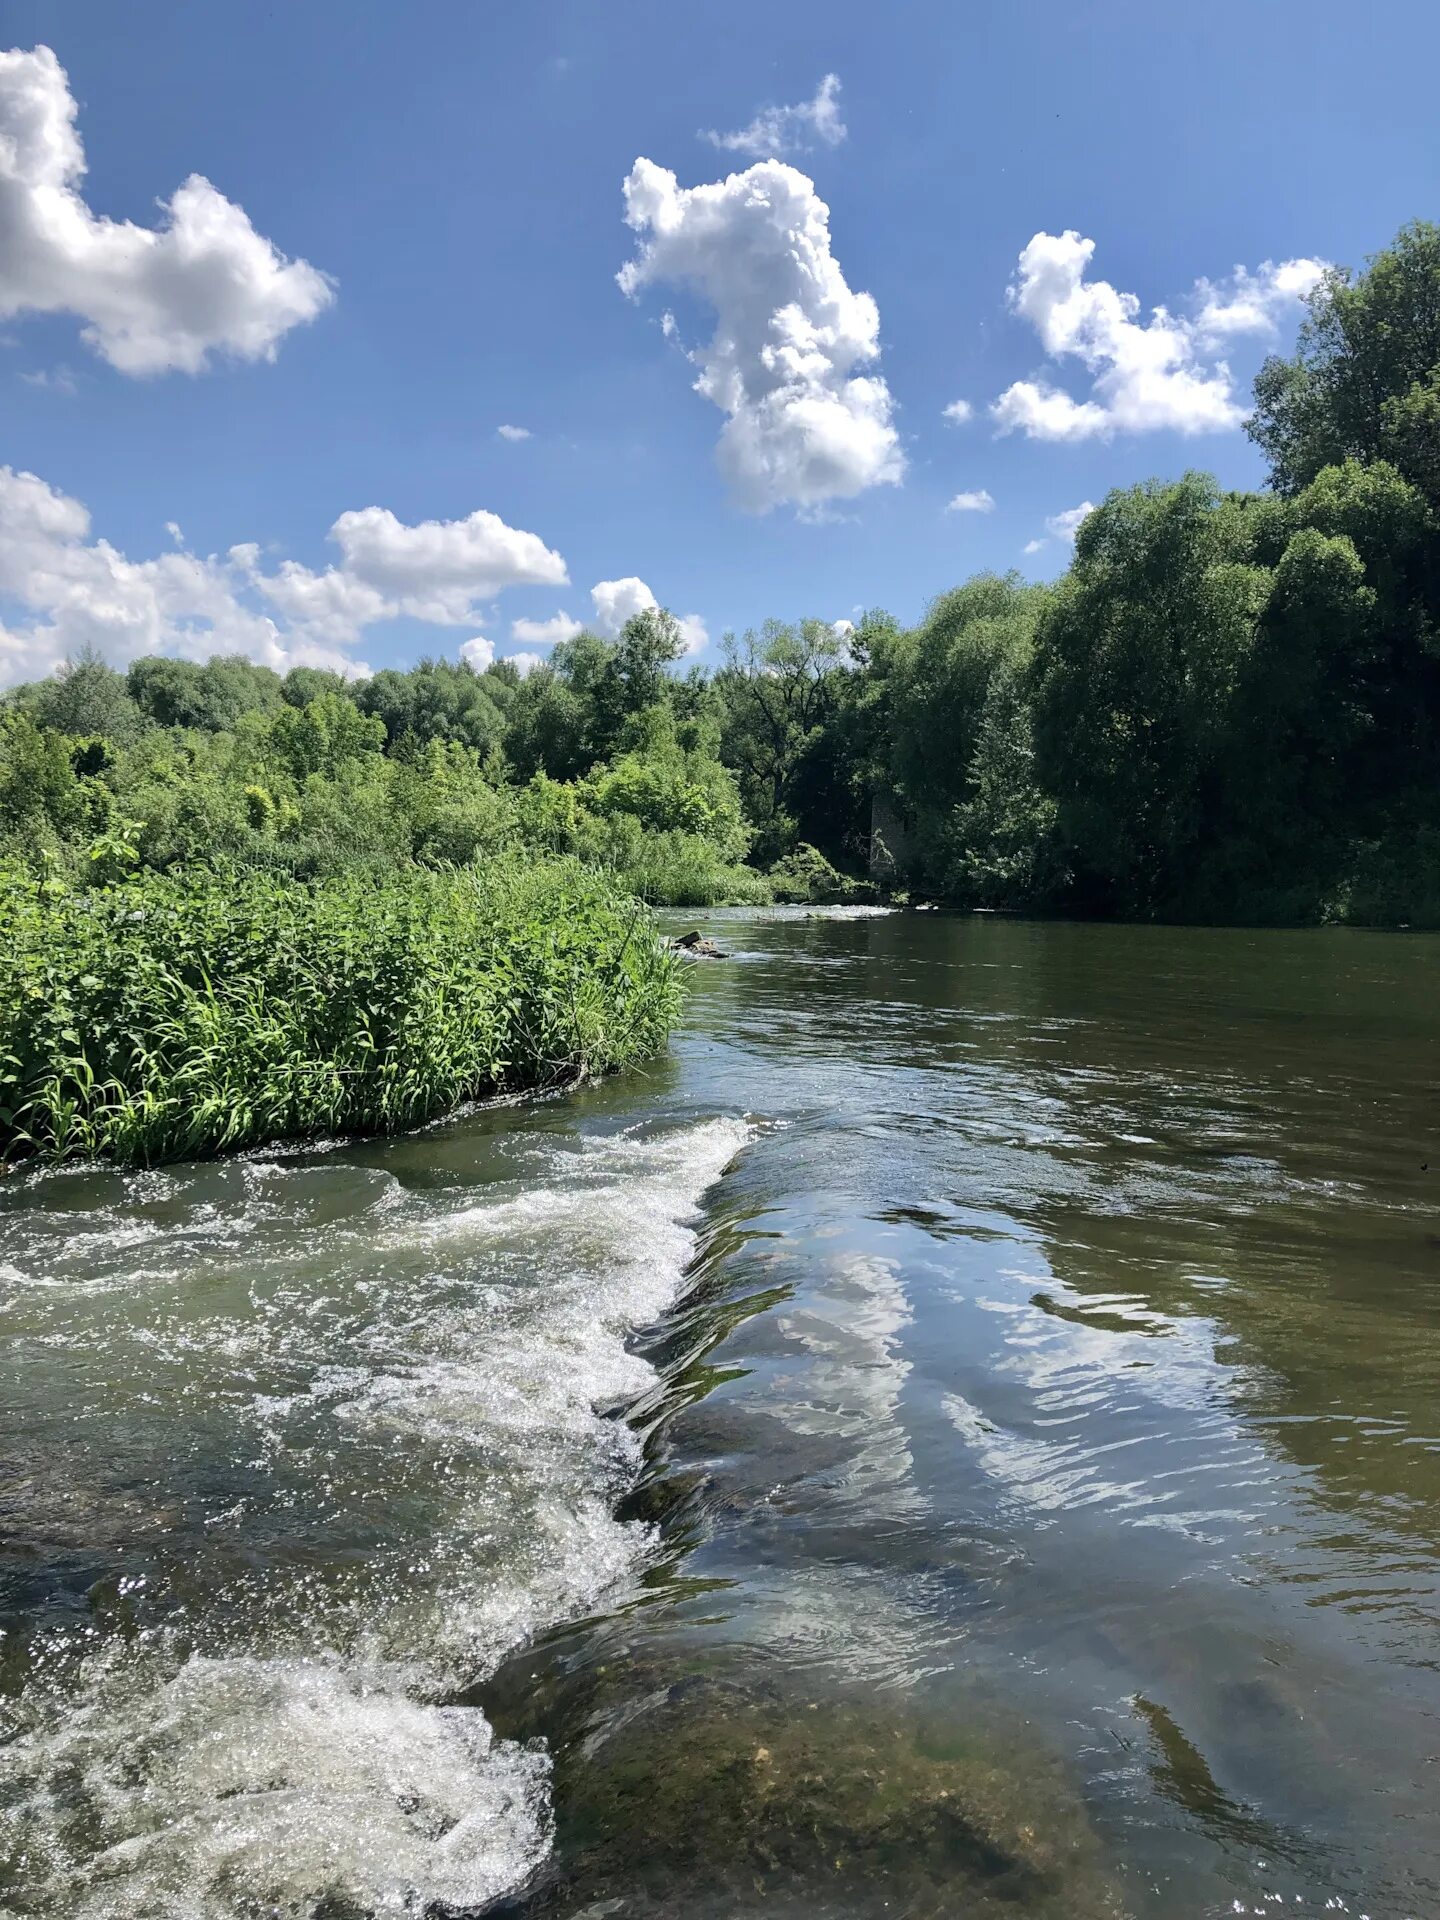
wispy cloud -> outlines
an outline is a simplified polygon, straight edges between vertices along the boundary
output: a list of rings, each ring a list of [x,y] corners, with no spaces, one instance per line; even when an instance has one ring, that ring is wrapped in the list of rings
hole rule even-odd
[[[817,143],[831,147],[839,145],[848,135],[838,106],[841,84],[837,76],[831,72],[823,77],[812,99],[789,105],[769,105],[761,109],[747,126],[729,133],[704,130],[699,136],[721,150],[741,153],[753,158],[780,157],[788,153],[811,150]]]

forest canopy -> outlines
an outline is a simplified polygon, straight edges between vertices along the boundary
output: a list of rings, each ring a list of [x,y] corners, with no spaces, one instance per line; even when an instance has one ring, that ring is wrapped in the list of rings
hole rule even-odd
[[[810,618],[728,638],[717,670],[682,669],[678,623],[661,609],[637,614],[614,640],[582,632],[529,674],[432,658],[354,682],[308,667],[282,677],[241,657],[137,659],[123,674],[91,654],[73,659],[52,679],[12,689],[0,710],[0,835],[9,854],[38,875],[108,885],[138,872],[225,863],[305,880],[400,866],[462,866],[514,848],[574,856],[648,899],[679,904],[858,897],[877,885],[964,905],[1141,917],[1440,925],[1440,228],[1417,221],[1357,273],[1332,268],[1312,292],[1294,355],[1261,368],[1249,431],[1270,467],[1265,491],[1224,492],[1203,472],[1114,491],[1079,527],[1072,564],[1053,585],[985,574],[939,595],[913,629],[875,611],[847,631]]]

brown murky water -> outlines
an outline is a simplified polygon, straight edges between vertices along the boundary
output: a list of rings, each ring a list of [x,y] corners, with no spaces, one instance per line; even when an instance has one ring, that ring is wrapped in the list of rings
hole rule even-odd
[[[1201,1916],[1295,1908],[1415,1920],[1440,1915],[1440,942],[1428,937],[1079,927],[972,919],[710,915],[732,959],[702,968],[672,1059],[574,1100],[475,1116],[400,1142],[342,1145],[136,1177],[62,1171],[0,1189],[0,1564],[3,1586],[0,1911],[63,1916],[447,1914]]]

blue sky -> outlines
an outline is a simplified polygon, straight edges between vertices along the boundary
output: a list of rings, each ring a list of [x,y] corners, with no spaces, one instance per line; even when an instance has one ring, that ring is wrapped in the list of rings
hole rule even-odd
[[[1357,263],[1407,219],[1440,211],[1434,90],[1440,11],[1408,4],[1060,5],[669,4],[481,6],[450,0],[254,6],[11,1],[3,44],[52,48],[65,82],[31,62],[10,68],[0,113],[50,127],[68,91],[88,171],[67,170],[43,142],[0,183],[1,464],[38,480],[0,500],[0,675],[35,673],[87,638],[122,662],[139,648],[390,664],[482,639],[470,657],[546,649],[515,622],[595,618],[594,584],[622,583],[600,606],[622,616],[640,582],[711,637],[761,620],[884,606],[908,621],[938,592],[986,566],[1055,573],[1069,550],[1046,523],[1128,481],[1203,466],[1229,485],[1255,484],[1261,468],[1237,421],[1264,351],[1292,343],[1306,261]],[[766,107],[812,104],[826,74],[839,80],[820,112],[761,122],[728,150],[700,135],[743,132]],[[820,249],[776,258],[777,203]],[[237,284],[217,294],[191,244],[215,247]],[[197,173],[215,193],[188,211],[161,205]],[[651,246],[631,299],[615,279]],[[799,332],[776,314],[800,286]]]

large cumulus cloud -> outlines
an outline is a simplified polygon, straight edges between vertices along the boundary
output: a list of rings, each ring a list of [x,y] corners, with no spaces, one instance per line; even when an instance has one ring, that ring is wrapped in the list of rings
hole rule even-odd
[[[718,448],[719,466],[740,505],[756,512],[787,503],[809,512],[902,478],[904,463],[893,421],[891,396],[883,378],[865,371],[879,355],[879,315],[871,295],[852,290],[832,252],[828,209],[805,174],[772,158],[713,184],[681,188],[674,173],[644,158],[637,160],[624,186],[626,221],[641,236],[638,254],[617,276],[622,290],[633,296],[657,282],[685,285],[715,311],[715,331],[691,356],[699,370],[695,388],[727,415]]]
[[[289,260],[255,229],[247,215],[199,174],[191,174],[165,204],[162,225],[153,229],[95,214],[79,191],[86,165],[67,77],[51,48],[0,52],[0,316],[66,312],[82,319],[84,339],[112,366],[130,375],[201,371],[215,352],[251,360],[272,358],[284,333],[319,314],[334,298],[331,281],[304,260]]]

